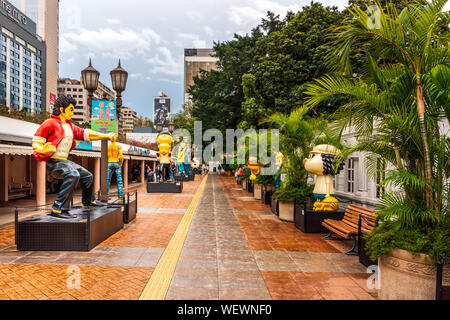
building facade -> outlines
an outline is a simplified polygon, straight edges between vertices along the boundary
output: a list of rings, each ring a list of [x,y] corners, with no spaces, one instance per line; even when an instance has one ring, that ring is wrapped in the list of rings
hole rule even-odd
[[[90,111],[88,107],[88,91],[84,89],[84,87],[80,81],[66,78],[62,78],[58,80],[58,86],[57,93],[58,97],[62,95],[71,96],[76,100],[76,104],[74,114],[72,119],[79,123],[84,123],[90,121]],[[99,81],[99,87],[94,93],[93,99],[104,100],[115,100],[114,92],[105,85]]]
[[[0,106],[11,109],[22,110],[32,113],[39,113],[44,110],[47,102],[46,95],[46,48],[45,44],[36,33],[36,24],[27,16],[7,1],[0,1],[0,25],[1,31],[0,38]]]
[[[135,122],[138,117],[136,112],[130,108],[126,107],[122,107],[121,109],[122,115],[122,128],[124,133],[132,133],[134,130]]]
[[[185,49],[184,58],[184,100],[185,106],[189,106],[191,102],[191,98],[188,92],[189,87],[194,84],[194,77],[199,75],[201,70],[209,71],[215,69],[213,70],[218,70],[217,62],[220,60],[212,55],[215,53],[213,49]]]
[[[59,0],[11,0],[12,3],[29,17],[36,23],[36,32],[38,36],[42,38],[46,45],[46,86],[45,97],[46,101],[45,110],[50,112],[56,98],[57,94],[59,62]]]

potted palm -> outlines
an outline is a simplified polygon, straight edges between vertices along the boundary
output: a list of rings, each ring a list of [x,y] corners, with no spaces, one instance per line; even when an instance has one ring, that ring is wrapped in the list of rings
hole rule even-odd
[[[294,223],[295,202],[304,203],[307,197],[311,197],[312,193],[313,187],[308,185],[308,173],[304,167],[303,160],[308,157],[311,150],[315,143],[328,139],[322,135],[327,131],[327,121],[321,118],[309,119],[305,119],[305,115],[311,110],[306,106],[302,106],[292,111],[291,115],[286,115],[279,113],[274,114],[264,120],[264,122],[277,126],[280,131],[280,150],[285,159],[280,173],[284,173],[286,177],[282,183],[280,188],[273,194],[273,199],[278,200],[278,212],[280,219]]]
[[[335,95],[344,95],[353,98],[337,112],[336,122],[342,131],[350,122],[360,138],[357,144],[348,148],[344,154],[360,151],[368,152],[368,171],[374,175],[380,171],[386,174],[386,178],[379,186],[387,188],[375,210],[379,215],[380,225],[366,236],[366,250],[373,259],[378,259],[380,280],[380,290],[379,295],[381,299],[435,299],[436,287],[436,263],[446,263],[450,253],[450,221],[448,205],[450,170],[450,139],[442,129],[442,124],[449,121],[450,62],[448,28],[449,16],[441,12],[446,1],[409,2],[399,15],[393,6],[381,7],[377,2],[377,29],[366,12],[356,6],[349,10],[354,17],[335,30],[334,56],[338,59],[337,64],[346,67],[347,74],[354,74],[351,70],[350,55],[357,47],[369,52],[361,75],[356,80],[337,75],[327,76],[308,86],[306,105],[313,106]],[[444,283],[450,283],[450,271],[444,264]]]

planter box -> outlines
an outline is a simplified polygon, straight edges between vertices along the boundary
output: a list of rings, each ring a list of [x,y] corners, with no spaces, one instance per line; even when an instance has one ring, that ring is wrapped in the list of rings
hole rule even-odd
[[[329,230],[323,227],[322,223],[324,219],[330,219],[339,220],[344,217],[344,210],[340,210],[335,212],[314,212],[310,206],[306,205],[295,205],[295,226],[299,229],[305,233],[329,233]]]
[[[295,207],[294,202],[289,202],[279,201],[278,207],[279,217],[282,220],[288,222],[294,222],[295,211]]]
[[[247,192],[252,193],[253,193],[253,185],[249,182],[251,181],[247,181]]]
[[[437,268],[430,264],[430,258],[422,253],[415,258],[410,252],[400,249],[394,249],[389,253],[383,255],[378,259],[380,288],[379,295],[380,299],[385,300],[436,300],[436,286]],[[443,273],[442,282],[444,286],[450,285],[450,269],[448,265],[443,265]]]
[[[359,258],[359,262],[365,266],[368,267],[372,265],[378,265],[378,261],[372,261],[368,255],[365,250],[366,242],[366,241],[363,237],[367,234],[362,234],[362,235],[358,237]]]
[[[259,184],[255,184],[253,188],[254,189],[253,194],[254,198],[257,200],[261,200],[262,198],[262,192],[263,186]]]
[[[242,181],[242,190],[247,190],[248,179],[247,181],[246,179]]]
[[[279,215],[278,210],[278,200],[277,200],[272,197],[271,198],[271,209],[272,213],[278,216]]]
[[[262,197],[261,199],[262,203],[269,205],[271,205],[272,200],[272,196],[273,192],[272,190],[265,190],[263,189],[262,193]]]

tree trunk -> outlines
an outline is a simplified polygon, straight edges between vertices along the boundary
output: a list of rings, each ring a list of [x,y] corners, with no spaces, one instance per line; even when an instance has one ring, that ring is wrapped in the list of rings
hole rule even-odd
[[[425,179],[427,184],[429,185],[426,190],[426,199],[427,209],[433,209],[432,192],[431,188],[432,182],[432,174],[429,149],[426,130],[425,119],[425,108],[423,96],[423,90],[422,85],[420,80],[420,76],[418,76],[417,81],[417,102],[419,121],[421,136],[423,141],[424,147],[424,153],[425,175]]]

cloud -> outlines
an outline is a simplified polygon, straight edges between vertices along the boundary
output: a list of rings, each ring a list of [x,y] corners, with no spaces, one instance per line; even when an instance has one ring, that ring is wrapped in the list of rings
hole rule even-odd
[[[205,33],[209,36],[213,36],[214,35],[214,31],[211,27],[207,26],[205,26],[204,29]]]
[[[187,17],[194,21],[200,21],[204,19],[203,15],[199,12],[191,10],[190,10],[185,13]]]
[[[174,84],[181,84],[181,81],[174,80],[166,78],[161,78],[163,79],[159,79],[160,81],[169,83]]]
[[[73,64],[75,61],[75,57],[74,59],[73,57],[68,59],[65,61],[69,64]]]
[[[61,51],[64,53],[75,51],[79,46],[100,54],[104,57],[115,58],[129,59],[133,57],[137,54],[144,54],[149,52],[154,45],[158,45],[161,39],[157,33],[150,29],[144,29],[139,32],[131,29],[126,29],[114,30],[110,28],[104,28],[97,30],[82,29],[78,32],[70,32],[62,34],[61,39]]]
[[[182,52],[178,57],[174,58],[170,50],[166,47],[161,47],[157,49],[157,53],[150,58],[146,59],[146,63],[148,63],[150,67],[150,72],[153,74],[158,74],[160,73],[173,76],[178,74],[178,76],[183,74],[183,69],[184,67],[182,62],[183,60],[183,56]]]
[[[188,47],[192,46],[195,48],[206,48],[206,41],[199,36],[198,34],[186,33],[179,33],[178,36],[184,40],[180,43],[176,43],[177,46],[180,46],[181,43],[181,47]]]
[[[121,23],[122,22],[118,19],[107,19],[106,22],[112,25],[117,25]]]
[[[229,20],[234,23],[238,25],[245,25],[249,24],[253,25],[259,23],[261,19],[266,16],[267,11],[270,11],[280,15],[282,17],[284,17],[288,11],[298,12],[301,8],[298,4],[294,3],[286,5],[279,4],[278,2],[267,0],[250,0],[248,6],[232,6],[227,12]]]

